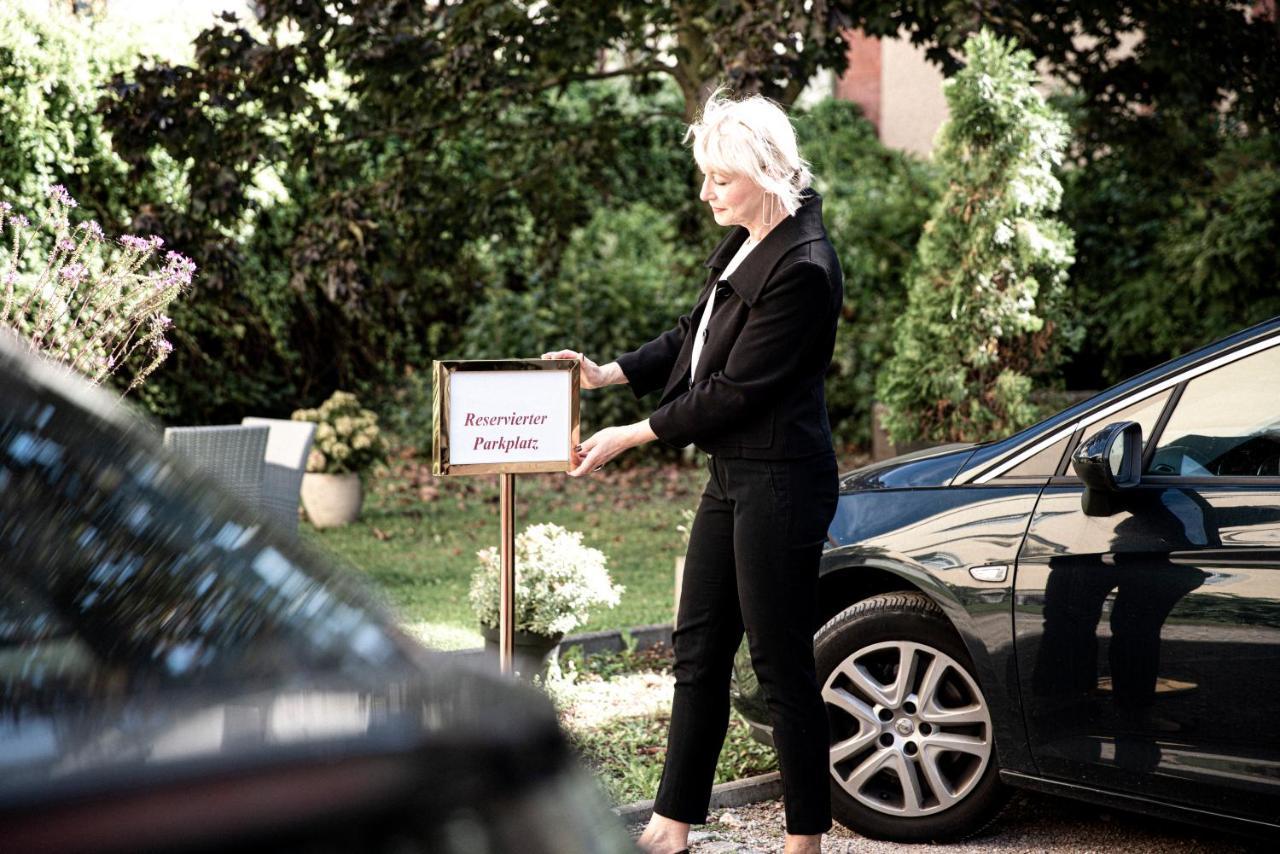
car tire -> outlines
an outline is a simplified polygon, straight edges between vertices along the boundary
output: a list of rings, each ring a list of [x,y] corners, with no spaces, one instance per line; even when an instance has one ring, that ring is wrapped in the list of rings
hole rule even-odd
[[[831,728],[832,810],[836,821],[869,838],[908,842],[952,840],[975,834],[989,825],[1008,801],[1009,791],[999,780],[989,708],[976,679],[967,651],[940,609],[927,597],[917,592],[895,592],[870,597],[840,612],[820,629],[815,638],[816,670]],[[905,662],[908,677],[900,677]]]

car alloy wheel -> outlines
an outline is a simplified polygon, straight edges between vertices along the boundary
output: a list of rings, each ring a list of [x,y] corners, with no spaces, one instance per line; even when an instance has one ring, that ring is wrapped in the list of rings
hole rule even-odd
[[[907,817],[923,816],[949,808],[969,794],[981,779],[991,755],[991,718],[980,690],[966,670],[947,654],[926,644],[891,640],[861,648],[845,659],[827,679],[822,694],[833,721],[844,717],[853,731],[830,746],[831,774],[849,795],[869,808],[892,815]]]
[[[817,673],[829,722],[833,817],[864,836],[905,841],[952,839],[972,834],[989,824],[1007,800],[1007,791],[999,782],[991,712],[960,638],[937,605],[921,592],[895,592],[876,595],[851,605],[833,617],[814,637]]]

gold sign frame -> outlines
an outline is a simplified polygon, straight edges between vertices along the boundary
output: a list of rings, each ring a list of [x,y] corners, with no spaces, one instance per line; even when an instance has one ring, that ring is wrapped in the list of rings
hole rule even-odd
[[[437,476],[531,473],[562,473],[572,469],[573,449],[579,442],[580,420],[580,362],[575,359],[507,359],[503,360],[433,360],[434,380],[432,397],[433,435],[432,473]],[[454,464],[449,460],[449,444],[450,386],[452,375],[461,372],[569,371],[571,388],[569,407],[570,436],[565,448],[564,460],[525,462]]]

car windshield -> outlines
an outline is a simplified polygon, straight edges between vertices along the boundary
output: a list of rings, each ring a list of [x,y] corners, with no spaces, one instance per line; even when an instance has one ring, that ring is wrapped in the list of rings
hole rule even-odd
[[[404,654],[380,611],[369,598],[164,452],[150,426],[139,421],[127,430],[16,372],[0,357],[0,479],[0,653],[0,708],[31,711],[157,690],[270,680],[277,683],[299,674],[340,669],[354,674],[397,663]]]

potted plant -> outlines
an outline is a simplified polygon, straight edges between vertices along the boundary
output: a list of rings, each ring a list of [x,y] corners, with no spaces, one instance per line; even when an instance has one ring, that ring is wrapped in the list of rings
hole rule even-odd
[[[613,584],[606,566],[607,558],[600,550],[583,545],[581,532],[570,531],[553,524],[533,524],[517,535],[515,551],[515,642],[517,655],[527,664],[544,665],[565,634],[585,624],[592,608],[617,606],[624,587]],[[501,558],[497,547],[477,551],[478,564],[472,576],[469,600],[486,640],[486,648],[497,649],[501,578]]]
[[[362,473],[384,460],[386,451],[375,412],[361,408],[355,394],[337,391],[317,409],[299,409],[291,414],[293,420],[315,422],[317,426],[301,489],[301,501],[308,518],[316,528],[343,526],[358,518],[362,504]]]

